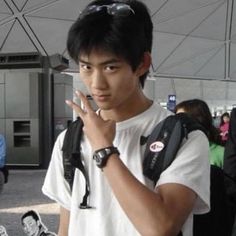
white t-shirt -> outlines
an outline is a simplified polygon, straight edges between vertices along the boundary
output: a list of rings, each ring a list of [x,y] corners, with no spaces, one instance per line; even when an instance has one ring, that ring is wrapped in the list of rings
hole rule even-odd
[[[88,204],[94,208],[88,209],[80,209],[79,207],[85,192],[85,179],[79,170],[76,170],[72,193],[63,175],[62,151],[61,150],[65,133],[64,130],[59,136],[55,144],[50,163],[42,190],[48,196],[70,211],[69,236],[73,236],[77,235],[88,236],[94,235],[99,236],[121,236],[125,235],[134,236],[138,236],[139,234],[121,208],[108,183],[102,171],[96,165],[92,157],[92,153],[91,148],[86,137],[82,140],[82,156],[89,176],[90,188],[91,192]],[[185,140],[179,150],[176,158],[170,166],[162,173],[156,186],[166,183],[178,183],[186,186],[195,191],[198,197],[192,213],[190,215],[182,228],[183,236],[192,236],[192,227],[193,213],[204,213],[209,210],[210,168],[208,155],[209,147],[208,142],[204,134],[200,131],[194,131],[189,134],[189,138]],[[154,191],[152,182],[142,175],[142,165],[145,146],[140,146],[140,136],[149,136],[155,125],[172,113],[154,103],[148,110],[134,117],[116,124],[116,135],[114,141],[114,146],[118,147],[120,154],[120,158],[138,180]]]

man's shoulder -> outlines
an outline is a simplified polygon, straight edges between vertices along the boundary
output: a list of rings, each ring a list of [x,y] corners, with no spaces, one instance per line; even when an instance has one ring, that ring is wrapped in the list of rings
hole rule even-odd
[[[161,121],[168,117],[169,116],[175,114],[173,113],[167,109],[163,107],[158,103],[154,101],[152,105],[149,110],[149,114],[147,115],[151,116],[152,119],[157,119],[155,120],[159,122]]]
[[[59,149],[61,149],[63,145],[64,140],[67,129],[64,130],[57,136],[54,147],[59,147]]]

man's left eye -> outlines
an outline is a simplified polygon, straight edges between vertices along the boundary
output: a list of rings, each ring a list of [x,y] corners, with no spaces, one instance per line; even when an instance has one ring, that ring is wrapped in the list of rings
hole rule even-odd
[[[118,68],[115,66],[108,66],[107,65],[106,70],[112,71]]]

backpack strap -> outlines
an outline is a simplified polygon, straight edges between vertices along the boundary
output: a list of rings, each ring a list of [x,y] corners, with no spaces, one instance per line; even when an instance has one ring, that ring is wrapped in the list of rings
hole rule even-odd
[[[197,129],[202,130],[205,134],[205,129],[197,122],[191,118],[188,114],[184,113],[177,113],[179,114],[169,116],[161,122],[156,125],[156,126],[148,138],[145,153],[144,152],[143,171],[144,175],[154,182],[155,185],[161,174],[172,162],[175,158],[183,139],[184,138],[188,138],[188,133]]]
[[[183,139],[184,138],[188,139],[188,133],[189,133],[195,130],[202,130],[206,135],[206,130],[197,122],[191,118],[188,114],[184,113],[177,113],[179,114],[169,116],[161,122],[157,124],[151,134],[147,137],[147,141],[145,140],[146,138],[141,137],[140,144],[142,145],[145,141],[147,143],[144,155],[143,168],[143,172],[145,176],[151,180],[156,184],[161,174],[172,162],[175,158]],[[183,236],[182,231],[181,230],[177,236]]]
[[[83,131],[82,132],[83,125],[83,121],[78,116],[76,120],[70,124],[67,130],[65,135],[62,149],[63,153],[63,158],[64,176],[70,187],[71,191],[72,191],[74,179],[75,169],[78,168],[82,173],[85,179],[86,184],[85,187],[85,194],[83,198],[81,205],[80,203],[80,208],[83,209],[92,208],[87,204],[87,200],[90,193],[89,180],[88,176],[83,163],[81,159],[81,142]]]

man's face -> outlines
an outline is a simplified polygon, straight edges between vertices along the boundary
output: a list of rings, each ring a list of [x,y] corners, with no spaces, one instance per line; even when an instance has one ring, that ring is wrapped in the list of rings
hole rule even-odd
[[[131,106],[136,105],[135,101],[140,92],[139,78],[140,74],[136,71],[132,71],[131,66],[124,60],[110,53],[96,50],[94,50],[88,55],[81,55],[79,59],[80,77],[86,86],[98,107],[104,110],[119,110],[126,109]]]
[[[23,229],[26,234],[26,235],[31,236],[37,236],[39,229],[39,221],[36,221],[32,216],[28,216],[23,219]]]

